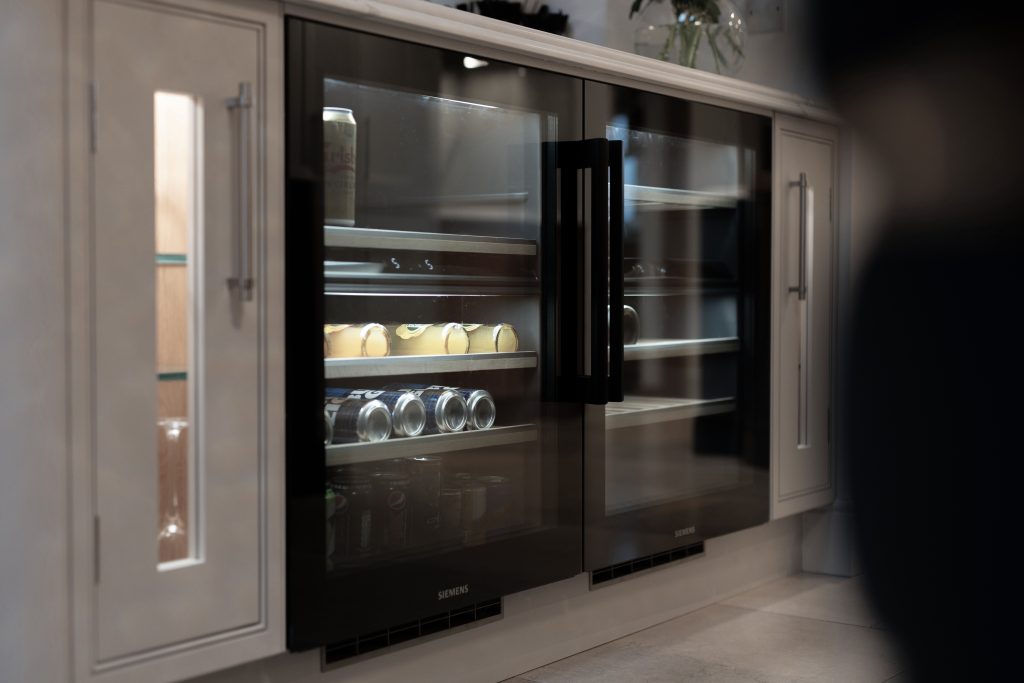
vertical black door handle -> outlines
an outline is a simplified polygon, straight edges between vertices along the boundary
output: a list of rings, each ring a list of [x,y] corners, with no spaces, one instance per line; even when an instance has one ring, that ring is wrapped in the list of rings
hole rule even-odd
[[[591,330],[590,367],[587,402],[600,405],[608,402],[609,384],[609,285],[608,281],[609,247],[609,193],[608,188],[609,144],[606,139],[587,140],[587,166],[590,170],[590,216],[591,238],[590,260]]]
[[[624,245],[624,211],[623,146],[621,141],[610,141],[609,146],[609,278],[610,299],[609,304],[609,365],[609,383],[607,401],[619,402],[624,400],[622,379],[624,355],[623,320],[624,296]]]

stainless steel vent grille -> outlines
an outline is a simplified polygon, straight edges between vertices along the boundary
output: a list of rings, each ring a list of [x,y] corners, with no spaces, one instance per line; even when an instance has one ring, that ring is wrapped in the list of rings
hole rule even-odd
[[[704,550],[704,542],[699,542],[658,553],[638,558],[592,571],[591,576],[591,586],[595,586],[639,572],[647,570],[667,564],[671,562],[703,554]]]
[[[397,625],[378,631],[362,634],[353,638],[327,646],[322,649],[322,669],[331,668],[353,658],[381,652],[388,648],[431,635],[453,630],[467,625],[501,616],[503,607],[499,598],[452,610],[435,614],[421,619]]]

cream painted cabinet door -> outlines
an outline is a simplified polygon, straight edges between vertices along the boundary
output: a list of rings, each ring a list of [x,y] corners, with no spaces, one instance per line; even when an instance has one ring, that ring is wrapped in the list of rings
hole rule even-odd
[[[237,653],[217,659],[209,645],[273,631],[267,619],[277,618],[268,584],[268,546],[280,551],[269,530],[281,528],[267,513],[279,514],[279,477],[269,458],[280,458],[275,391],[280,391],[279,377],[269,374],[268,321],[280,323],[280,316],[267,305],[281,302],[275,266],[279,221],[279,173],[267,165],[282,163],[268,120],[281,127],[280,108],[281,15],[277,3],[181,2],[177,4],[99,0],[92,4],[93,111],[92,364],[95,560],[90,646],[91,674],[116,673],[174,653],[179,673],[133,671],[131,680],[165,680],[235,663]],[[204,648],[202,666],[182,665],[181,652]],[[249,653],[253,656],[279,651],[279,633]]]
[[[779,518],[829,504],[834,498],[834,474],[830,428],[832,388],[832,332],[834,328],[834,266],[836,187],[838,133],[833,127],[776,115],[774,133],[773,368],[772,518]]]

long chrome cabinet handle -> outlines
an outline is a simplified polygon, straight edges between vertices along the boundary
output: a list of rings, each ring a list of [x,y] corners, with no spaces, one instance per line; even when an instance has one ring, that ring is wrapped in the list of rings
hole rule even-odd
[[[808,186],[806,173],[801,172],[798,181],[790,182],[790,186],[798,186],[800,191],[799,238],[799,282],[797,287],[789,287],[789,292],[797,292],[800,300],[805,300],[807,293],[807,255],[806,251],[807,243],[807,192]]]
[[[254,282],[252,263],[253,223],[252,198],[252,174],[250,154],[251,130],[251,113],[253,104],[251,83],[241,81],[237,98],[228,99],[227,108],[239,111],[238,164],[239,171],[238,200],[239,230],[238,230],[236,275],[228,279],[228,288],[238,292],[241,301],[251,301],[253,297]]]

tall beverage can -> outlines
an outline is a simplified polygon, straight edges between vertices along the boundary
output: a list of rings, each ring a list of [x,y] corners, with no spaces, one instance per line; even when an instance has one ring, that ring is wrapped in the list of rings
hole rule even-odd
[[[427,545],[437,541],[440,533],[440,499],[442,459],[436,456],[415,456],[407,459],[409,476],[411,481],[410,489],[411,507],[409,526],[410,545]]]
[[[363,558],[372,552],[372,529],[373,525],[372,496],[372,487],[370,479],[351,468],[339,468],[331,475],[330,486],[333,493],[335,510],[333,527],[334,533],[334,566],[349,560]]]
[[[387,406],[379,400],[364,401],[354,398],[329,398],[325,399],[325,412],[332,417],[332,443],[369,442],[387,440],[392,432],[392,423],[391,414]]]
[[[324,107],[323,112],[323,132],[325,189],[325,222],[330,225],[347,226],[354,226],[356,167],[356,122],[350,109],[337,107]]]
[[[418,388],[414,385],[411,387],[399,384],[392,384],[384,388],[390,391],[399,391],[411,393],[419,397],[423,401],[426,411],[426,425],[423,433],[428,434],[449,433],[462,431],[466,426],[469,415],[469,410],[466,401],[458,392],[447,389],[438,390]]]
[[[366,401],[378,400],[385,404],[391,412],[393,436],[400,437],[409,437],[421,435],[426,425],[427,415],[423,401],[416,395],[408,392],[394,391],[388,391],[377,389],[353,389],[328,387],[325,392],[327,400],[336,399],[351,398]]]
[[[510,506],[511,490],[510,481],[507,477],[494,475],[478,476],[477,481],[486,487],[486,503],[485,526],[488,532],[495,532],[510,526]]]
[[[371,475],[373,494],[373,545],[377,550],[392,551],[404,548],[408,539],[410,480],[405,474],[393,471],[378,471]]]
[[[492,395],[484,389],[476,388],[453,387],[437,385],[418,385],[408,384],[407,388],[425,389],[431,391],[442,391],[449,390],[457,393],[467,402],[468,416],[466,423],[466,428],[472,430],[490,429],[494,424],[496,419],[496,406]]]

